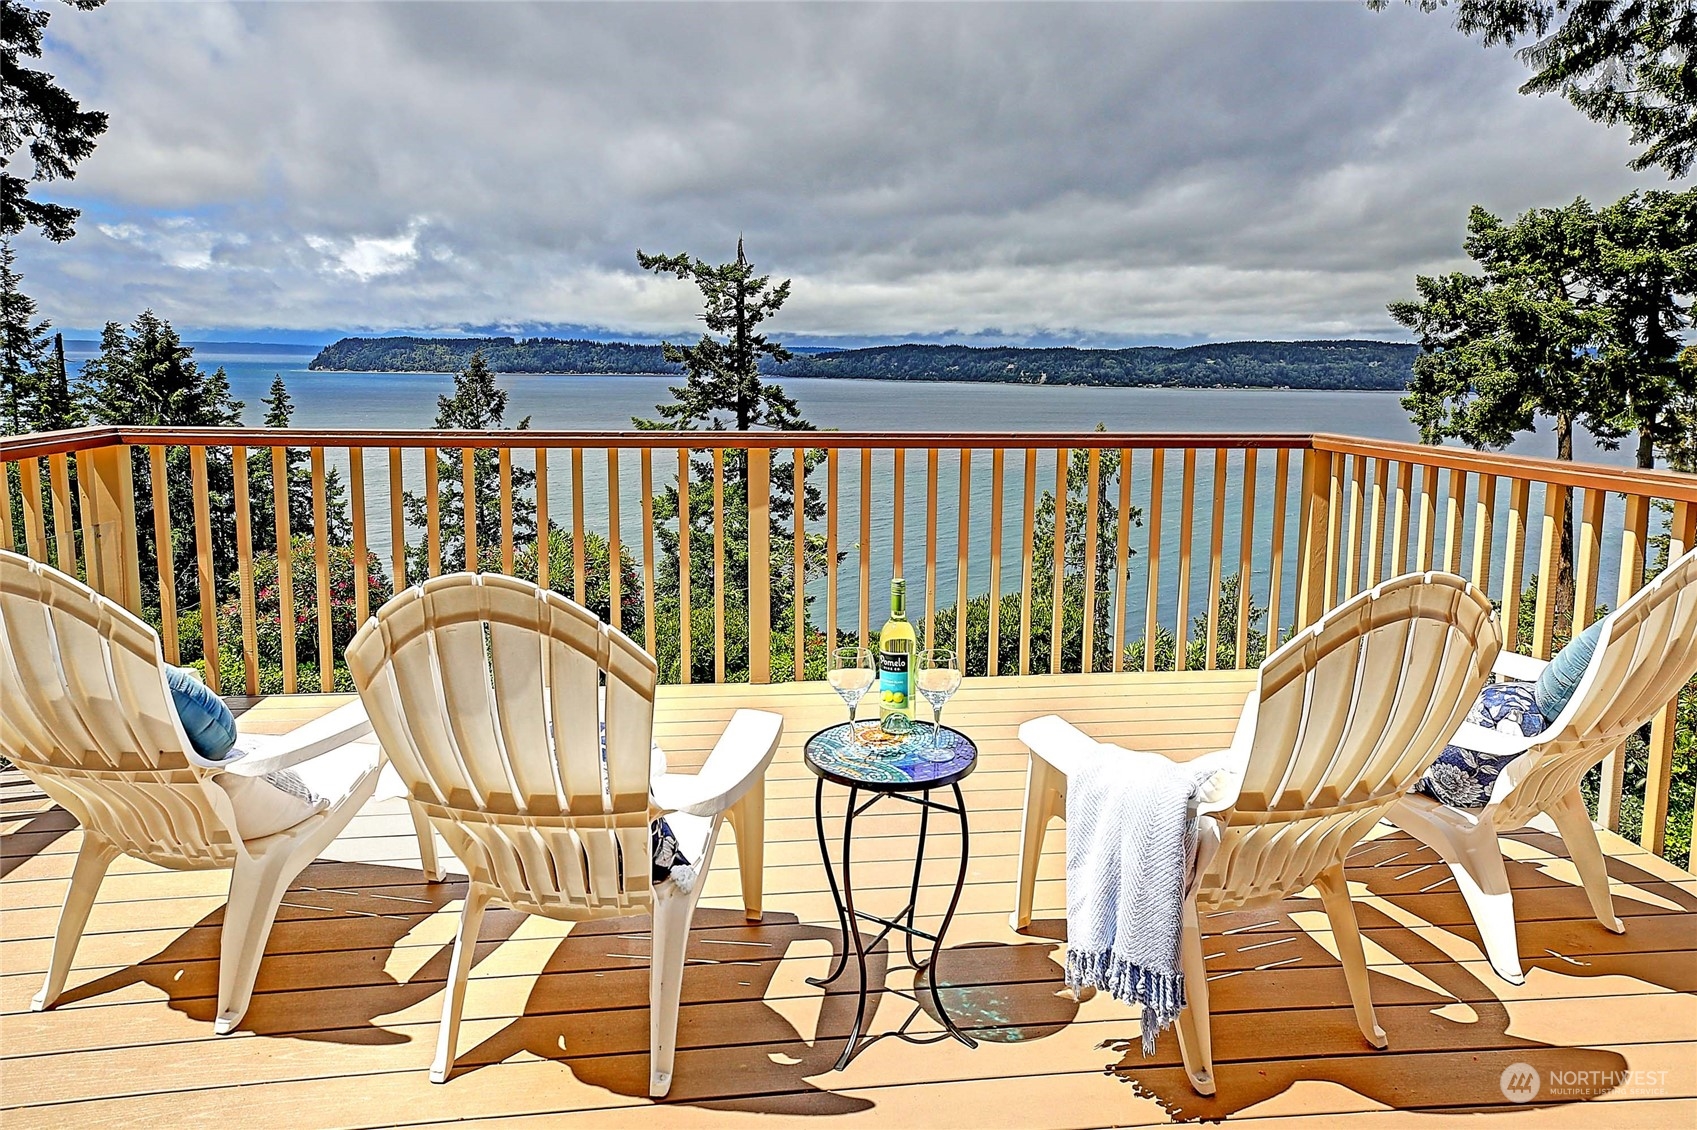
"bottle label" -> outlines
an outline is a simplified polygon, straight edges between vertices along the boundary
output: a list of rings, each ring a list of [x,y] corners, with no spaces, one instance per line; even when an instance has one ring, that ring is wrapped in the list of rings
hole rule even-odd
[[[881,704],[885,711],[899,711],[905,714],[909,709],[909,654],[903,652],[881,651],[879,656]]]

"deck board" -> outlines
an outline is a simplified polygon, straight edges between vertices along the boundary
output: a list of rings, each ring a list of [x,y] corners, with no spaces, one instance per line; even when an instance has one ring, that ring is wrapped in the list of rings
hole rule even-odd
[[[812,779],[798,757],[805,735],[842,717],[841,703],[821,684],[663,688],[656,731],[675,768],[698,766],[733,709],[752,704],[784,713],[787,737],[769,776],[765,922],[743,923],[730,833],[712,864],[688,954],[674,1094],[658,1108],[647,1100],[647,920],[638,918],[573,927],[496,910],[487,917],[463,1014],[462,1066],[447,1086],[432,1086],[426,1072],[464,880],[425,884],[403,803],[376,799],[288,893],[246,1021],[231,1037],[211,1035],[224,875],[166,872],[128,858],[113,865],[59,1008],[30,1014],[80,832],[16,772],[0,773],[0,1109],[7,1127],[111,1123],[156,1126],[426,1126],[479,1117],[512,1126],[698,1126],[840,1122],[884,1127],[1154,1125],[1199,1118],[1391,1127],[1489,1115],[1492,1126],[1687,1126],[1697,1117],[1697,878],[1615,836],[1603,837],[1625,935],[1600,929],[1554,836],[1530,829],[1507,840],[1528,982],[1511,987],[1492,975],[1452,880],[1433,854],[1395,831],[1380,830],[1350,858],[1376,1003],[1392,1047],[1372,1052],[1356,1031],[1330,931],[1315,897],[1210,918],[1205,924],[1220,1095],[1205,1100],[1188,1089],[1170,1033],[1147,1061],[1136,1051],[1136,1012],[1101,996],[1080,1006],[1061,997],[1065,827],[1051,828],[1041,862],[1032,930],[1009,929],[1024,774],[1019,722],[1058,711],[1101,740],[1186,758],[1226,745],[1253,675],[1218,673],[970,679],[949,708],[950,720],[979,739],[981,768],[963,783],[973,824],[971,869],[942,964],[948,1002],[984,1040],[980,1049],[878,1042],[841,1074],[829,1071],[852,1019],[848,977],[827,992],[807,984],[841,943],[815,844]],[[893,907],[906,899],[915,817],[905,812],[857,821],[857,892]],[[1498,1076],[1514,1062],[1579,1073],[1579,1092],[1518,1106],[1503,1098]],[[252,731],[283,732],[347,699],[304,695],[237,701]],[[955,836],[941,835],[923,883],[937,912],[953,879]],[[911,1006],[885,993],[871,1021],[873,1032],[893,1029]],[[910,985],[897,954],[875,954],[872,976]],[[1620,1083],[1621,1070],[1652,1073]]]

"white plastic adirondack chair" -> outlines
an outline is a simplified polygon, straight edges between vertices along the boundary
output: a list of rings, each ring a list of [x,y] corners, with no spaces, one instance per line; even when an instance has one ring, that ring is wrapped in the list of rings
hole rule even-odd
[[[1542,812],[1551,815],[1601,924],[1617,934],[1625,928],[1613,912],[1605,859],[1580,790],[1580,779],[1672,699],[1697,668],[1697,548],[1682,555],[1606,619],[1590,663],[1566,708],[1539,734],[1529,738],[1464,723],[1451,741],[1466,748],[1499,756],[1519,755],[1499,775],[1487,804],[1479,810],[1456,809],[1422,794],[1409,793],[1388,813],[1388,819],[1438,852],[1450,867],[1473,916],[1488,960],[1499,975],[1515,985],[1525,982],[1518,952],[1512,897],[1498,834],[1526,825]],[[1535,681],[1546,663],[1506,651],[1495,664],[1498,677],[1524,682]]]
[[[1501,644],[1488,599],[1459,576],[1428,573],[1397,577],[1349,600],[1268,656],[1240,717],[1231,747],[1190,763],[1220,768],[1198,806],[1198,855],[1182,913],[1181,954],[1188,1001],[1177,1028],[1186,1072],[1199,1094],[1214,1093],[1208,987],[1201,943],[1200,914],[1274,903],[1316,885],[1332,926],[1360,1029],[1371,1045],[1387,1046],[1372,1006],[1362,945],[1344,872],[1345,855],[1434,760],[1485,682]],[[1022,833],[1021,862],[1014,929],[1029,925],[1038,860],[1048,819],[1064,815],[1068,775],[1081,755],[1099,744],[1056,715],[1023,723],[1019,737],[1031,749]]]
[[[44,986],[31,1003],[36,1011],[50,1007],[60,995],[101,882],[111,862],[122,853],[174,870],[230,869],[232,873],[221,936],[216,1032],[228,1033],[245,1014],[278,904],[291,882],[340,832],[376,787],[382,758],[375,744],[349,744],[371,731],[362,707],[354,702],[279,738],[242,737],[238,743],[251,752],[231,762],[209,762],[193,752],[173,705],[157,634],[127,610],[55,569],[0,550],[0,752],[82,824],[82,841],[57,929]],[[251,778],[296,766],[331,806],[281,831],[244,841],[231,790],[260,785]]]
[[[737,710],[698,775],[655,772],[650,760],[657,664],[633,642],[580,606],[526,581],[497,574],[440,576],[399,594],[363,626],[347,650],[349,666],[378,736],[418,810],[428,818],[468,870],[469,884],[453,956],[431,1079],[442,1083],[452,1071],[467,979],[483,913],[492,902],[549,918],[578,921],[652,913],[650,1095],[665,1096],[672,1078],[681,979],[690,923],[724,816],[734,817],[750,918],[758,918],[758,862],[763,836],[763,775],[779,744],[783,719],[769,712]],[[663,813],[701,875],[690,890],[651,881],[650,820]],[[751,858],[755,863],[753,899],[748,901]]]

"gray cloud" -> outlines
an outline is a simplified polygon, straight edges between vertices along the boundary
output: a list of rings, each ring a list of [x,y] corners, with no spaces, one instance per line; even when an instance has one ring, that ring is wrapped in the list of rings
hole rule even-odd
[[[29,287],[57,323],[87,327],[149,306],[194,326],[389,329],[500,323],[598,325],[633,334],[687,330],[695,307],[689,287],[635,272],[635,247],[727,257],[741,231],[758,263],[796,281],[779,329],[792,334],[1080,333],[1094,339],[1393,333],[1383,304],[1410,291],[1413,273],[1456,266],[1465,211],[1475,201],[1502,212],[1666,183],[1625,169],[1629,146],[1556,100],[1519,97],[1524,71],[1507,51],[1482,51],[1438,18],[1400,9],[1375,15],[1354,3],[995,5],[121,4],[90,14],[56,14],[49,58],[70,87],[113,115],[112,130],[70,188],[87,211],[78,238],[62,248],[26,240],[20,247]]]

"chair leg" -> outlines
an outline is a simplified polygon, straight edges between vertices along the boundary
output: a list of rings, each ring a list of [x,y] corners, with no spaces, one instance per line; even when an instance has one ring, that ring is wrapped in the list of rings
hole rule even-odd
[[[1499,844],[1493,832],[1488,844],[1476,842],[1464,846],[1460,863],[1451,863],[1452,872],[1479,931],[1485,955],[1498,975],[1513,985],[1524,984],[1525,976],[1520,964],[1512,894]]]
[[[1028,774],[1021,829],[1020,860],[1015,912],[1010,916],[1010,925],[1016,931],[1025,929],[1031,921],[1035,882],[1041,856],[1044,837],[1049,820],[1063,811],[1066,777],[1038,755],[1028,754]]]
[[[763,775],[726,813],[735,835],[746,921],[755,922],[762,920],[765,813],[765,784]]]
[[[111,863],[120,852],[109,841],[85,829],[56,931],[44,985],[31,1002],[32,1011],[41,1011],[52,1006],[61,993],[103,878]]]
[[[483,917],[493,892],[489,888],[475,883],[469,885],[463,907],[460,927],[452,955],[435,1058],[430,1070],[430,1080],[435,1083],[445,1082],[452,1070],[456,1056],[458,1031],[467,982]]]
[[[408,806],[418,843],[422,870],[428,882],[435,883],[443,881],[445,877],[445,871],[440,862],[436,846],[434,830],[428,818],[417,805],[409,801]]]
[[[247,1010],[269,934],[282,898],[298,870],[289,852],[275,851],[259,857],[240,855],[233,869],[220,940],[219,988],[215,1032],[224,1035],[234,1029]]]
[[[651,1056],[650,1097],[665,1097],[671,1086],[676,1047],[676,1038],[682,979],[694,899],[681,895],[654,903],[650,988]]]
[[[1370,993],[1369,976],[1359,929],[1342,862],[1320,873],[1316,881],[1336,942],[1360,1030],[1370,1044],[1381,1049],[1387,1046],[1386,1034],[1377,1023]]]
[[[1201,1095],[1215,1094],[1211,1040],[1210,1000],[1198,917],[1193,903],[1186,902],[1181,930],[1180,947],[1181,966],[1185,979],[1186,1006],[1177,1019],[1178,1036],[1184,1068],[1193,1088]]]
[[[1591,821],[1580,792],[1576,787],[1548,810],[1566,847],[1570,858],[1578,871],[1593,910],[1600,923],[1614,933],[1624,933],[1624,925],[1613,911],[1605,858],[1599,844],[1596,830]]]

